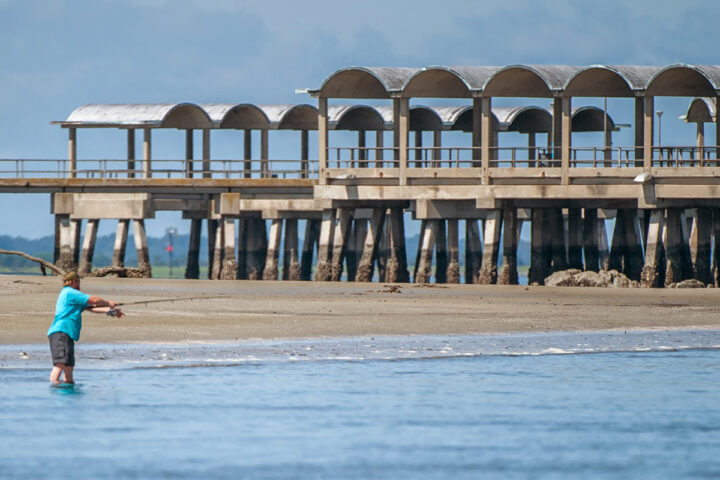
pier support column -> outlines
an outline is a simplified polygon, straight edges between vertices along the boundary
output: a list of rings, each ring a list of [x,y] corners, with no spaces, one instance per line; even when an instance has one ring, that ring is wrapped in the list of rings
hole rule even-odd
[[[414,279],[414,283],[426,283],[430,282],[432,263],[432,256],[434,248],[438,225],[437,224],[437,220],[427,220],[425,224],[425,229],[422,235],[421,251],[416,275]]]
[[[210,279],[216,280],[220,279],[222,270],[224,249],[224,223],[222,220],[216,222],[217,226],[215,230],[212,255],[213,255],[212,266],[209,272],[210,276]]]
[[[436,240],[435,244],[436,256],[436,260],[435,279],[436,283],[447,283],[447,267],[448,263],[447,258],[447,247],[446,224],[445,220],[439,219],[441,220],[437,220],[436,231]]]
[[[664,239],[666,255],[666,272],[665,285],[667,286],[673,283],[679,282],[692,277],[692,264],[690,260],[690,255],[686,227],[684,210],[679,208],[668,208]]]
[[[357,272],[360,259],[362,255],[365,238],[367,231],[367,220],[363,218],[354,217],[353,222],[353,230],[346,247],[347,257],[348,281],[356,281]]]
[[[549,274],[550,255],[549,232],[549,223],[547,220],[547,209],[541,208],[533,208],[531,211],[531,253],[530,266],[528,274],[528,284],[544,285],[544,280]]]
[[[356,281],[361,282],[368,282],[372,281],[374,266],[374,261],[377,254],[377,249],[384,224],[385,218],[385,208],[375,208],[373,212],[365,238],[363,250],[360,260],[356,277]]]
[[[303,249],[301,258],[300,273],[300,280],[305,281],[310,281],[312,278],[312,268],[314,252],[318,244],[320,232],[320,221],[315,219],[308,219],[306,222]]]
[[[641,278],[641,282],[643,286],[651,288],[663,287],[664,283],[665,272],[664,257],[663,237],[665,211],[662,209],[656,209],[651,211],[648,225],[645,255],[645,263],[642,270]]]
[[[585,208],[583,222],[583,237],[584,269],[588,271],[599,272],[599,231],[598,214],[597,209],[589,208]]]
[[[249,226],[248,219],[244,218],[238,218],[238,225],[237,239],[238,247],[237,259],[238,271],[238,279],[247,279],[247,274],[248,242],[248,236]]]
[[[712,283],[711,266],[712,224],[712,211],[708,208],[697,208],[693,223],[690,239],[690,251],[696,279],[706,284]]]
[[[713,284],[716,288],[720,286],[720,209],[716,208],[712,208],[713,226],[712,226],[714,241],[714,247],[712,255],[712,270]],[[718,151],[719,155],[720,151]]]
[[[66,271],[73,271],[77,270],[77,264],[75,261],[75,254],[77,231],[77,225],[75,221],[70,220],[69,215],[57,215],[58,223],[58,238],[57,242],[59,246],[58,250],[59,252],[56,264],[58,267]]]
[[[500,237],[502,222],[502,210],[496,209],[489,212],[484,222],[483,249],[481,268],[478,280],[479,284],[495,284],[497,281],[497,262],[499,254],[500,244]]]
[[[452,284],[460,284],[459,252],[459,219],[447,219],[447,233],[448,263],[446,273],[446,282]]]
[[[300,280],[300,266],[298,258],[298,220],[289,218],[285,220],[285,236],[284,243],[283,266],[283,280],[288,280],[295,281]]]
[[[354,209],[344,208],[339,208],[337,211],[337,222],[333,237],[331,272],[331,281],[340,281],[343,269],[343,263],[345,256],[346,246],[350,235],[352,223],[352,214]]]
[[[246,219],[247,233],[247,278],[250,280],[261,280],[263,277],[263,271],[266,260],[268,246],[268,242],[265,221],[265,219],[255,217]]]
[[[598,247],[600,267],[603,270],[609,270],[609,264],[610,250],[605,220],[606,219],[600,218],[598,220]]]
[[[227,280],[234,280],[238,278],[238,265],[236,259],[236,239],[235,218],[226,218],[222,220],[223,224],[223,254],[222,267],[220,275],[220,279]]]
[[[466,235],[465,284],[473,284],[478,283],[483,253],[482,248],[482,244],[477,219],[466,219]]]
[[[386,282],[386,272],[389,255],[390,231],[389,233],[390,226],[387,217],[388,210],[385,210],[386,221],[384,222],[376,250],[375,260],[378,273],[378,282]]]
[[[583,249],[583,232],[582,209],[578,208],[569,208],[568,211],[567,223],[568,239],[568,268],[578,269],[583,270],[583,265],[582,251]]]
[[[334,233],[335,221],[335,212],[333,208],[323,210],[318,246],[317,265],[315,275],[315,281],[329,281],[332,273],[331,264],[332,241]]]
[[[568,268],[567,253],[565,245],[565,223],[562,209],[558,208],[546,209],[546,221],[549,221],[549,242],[551,250],[551,260],[552,258],[551,272],[566,270]]]
[[[641,237],[636,209],[618,209],[617,211],[609,261],[609,269],[618,271],[639,282],[644,261],[643,261]]]
[[[151,278],[151,269],[146,232],[143,219],[134,219],[133,224],[134,242],[136,247],[138,267],[142,272],[144,278]]]
[[[129,226],[129,220],[125,219],[120,219],[117,226],[113,252],[112,266],[117,267],[124,267],[124,264]]]
[[[265,264],[262,276],[262,280],[278,280],[278,262],[281,245],[283,219],[272,219],[269,236]]]
[[[407,263],[407,254],[406,250],[403,212],[403,208],[391,208],[389,220],[390,226],[390,235],[388,239],[389,247],[390,252],[386,269],[386,282],[400,282],[405,283],[409,282],[409,275]]]
[[[508,207],[503,210],[503,232],[502,236],[503,244],[503,265],[496,283],[504,285],[518,285],[517,259],[517,245],[519,233],[517,215],[517,209],[513,207]]]
[[[97,231],[99,223],[99,219],[91,219],[87,221],[80,259],[78,274],[83,275],[88,275],[92,269],[92,263],[95,247],[97,235]]]
[[[207,239],[208,257],[208,279],[213,279],[212,273],[213,271],[213,265],[215,256],[215,252],[216,232],[218,228],[218,221],[213,219],[207,219],[207,227],[208,235]]]
[[[186,279],[199,279],[199,264],[200,246],[202,223],[202,219],[191,219],[189,243],[185,276]]]

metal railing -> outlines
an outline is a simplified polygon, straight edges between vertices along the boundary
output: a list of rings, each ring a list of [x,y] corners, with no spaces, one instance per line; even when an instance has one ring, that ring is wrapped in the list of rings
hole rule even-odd
[[[106,178],[110,179],[149,178],[218,178],[226,179],[251,178],[317,178],[317,160],[227,160],[174,160],[154,159],[150,161],[147,173],[144,168],[145,162],[141,160],[128,161],[127,159],[80,159],[75,161],[75,169],[71,172],[69,160],[29,159],[0,159],[0,178],[67,178],[73,175],[77,178]]]

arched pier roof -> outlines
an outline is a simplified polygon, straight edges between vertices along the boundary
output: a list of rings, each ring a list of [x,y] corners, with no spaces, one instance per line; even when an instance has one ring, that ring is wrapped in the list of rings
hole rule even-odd
[[[644,66],[633,66],[591,65],[579,69],[563,86],[564,94],[571,96],[586,97],[631,97],[645,90],[648,80],[658,71],[660,67]]]
[[[493,107],[492,110],[494,116],[498,119],[499,129],[502,131],[514,131],[523,133],[547,132],[552,131],[552,115],[548,109],[535,106],[521,106],[517,107]]]
[[[720,93],[720,66],[705,66],[686,64],[673,64],[665,67],[657,71],[648,81],[646,89],[647,95],[660,96],[712,96]]]
[[[415,68],[365,67],[348,67],[339,70],[330,75],[324,82],[320,89],[312,92],[320,97],[337,98],[390,98],[391,93],[399,92],[407,79],[420,69]]]
[[[715,98],[703,97],[692,99],[686,115],[679,117],[687,122],[703,123],[714,122],[716,115],[716,102]]]
[[[600,132],[604,131],[604,116],[607,116],[607,127],[608,131],[618,131],[619,129],[615,124],[611,117],[601,108],[593,106],[583,106],[573,109],[571,114],[572,122],[571,130],[574,132]]]
[[[330,129],[337,130],[384,130],[387,128],[386,121],[376,107],[361,105],[332,105],[328,107],[328,124]]]
[[[497,97],[551,97],[556,93],[561,92],[564,85],[581,67],[558,65],[511,65],[499,69],[488,78],[483,88],[483,95]]]
[[[432,66],[421,69],[408,78],[402,88],[402,95],[408,97],[468,98],[472,96],[473,92],[482,91],[484,83],[499,67],[465,66]]]
[[[271,125],[271,120],[262,108],[256,105],[244,103],[245,104],[203,104],[202,106],[208,113],[216,128],[227,129],[270,129]]]
[[[65,127],[92,128],[174,128],[183,129],[196,128],[201,129],[211,127],[211,120],[205,110],[199,106],[191,103],[177,103],[175,104],[87,104],[77,108],[68,116],[67,120],[58,123]]]

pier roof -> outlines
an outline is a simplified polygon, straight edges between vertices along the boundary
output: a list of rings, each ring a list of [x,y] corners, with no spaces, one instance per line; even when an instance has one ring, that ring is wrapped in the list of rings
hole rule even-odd
[[[702,97],[693,99],[686,114],[679,118],[687,122],[702,123],[714,122],[716,115],[716,102],[715,98]]]
[[[568,66],[564,65],[530,65],[518,64],[500,67],[490,66],[430,66],[422,68],[385,68],[353,66],[340,69],[330,75],[319,89],[307,91],[314,96],[329,98],[381,98],[402,97],[466,98],[479,96],[492,97],[542,97],[565,96],[593,97],[674,96],[713,96],[720,93],[720,66],[708,65],[677,64],[665,66],[613,65]]]
[[[65,121],[53,122],[65,127],[112,128],[127,128],[131,127],[148,128],[210,128],[211,121],[207,113],[200,106],[190,103],[176,103],[174,104],[86,104],[74,110]]]

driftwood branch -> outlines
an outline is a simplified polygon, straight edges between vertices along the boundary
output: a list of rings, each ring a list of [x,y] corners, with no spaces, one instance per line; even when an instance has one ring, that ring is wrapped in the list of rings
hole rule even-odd
[[[18,255],[23,257],[31,261],[39,263],[44,275],[45,273],[45,267],[53,271],[59,275],[64,276],[67,272],[58,267],[51,263],[43,259],[29,255],[23,252],[19,251],[15,251],[0,249],[0,254],[5,254]]]

